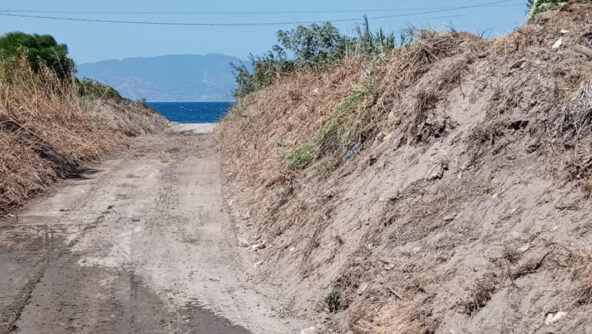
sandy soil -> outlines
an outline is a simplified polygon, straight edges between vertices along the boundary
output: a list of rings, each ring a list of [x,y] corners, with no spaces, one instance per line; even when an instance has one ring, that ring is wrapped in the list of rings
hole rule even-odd
[[[244,230],[266,241],[266,248],[257,253],[264,261],[259,271],[268,272],[267,281],[282,283],[286,295],[293,298],[291,309],[316,320],[319,332],[347,334],[554,333],[592,333],[592,122],[592,56],[592,19],[592,3],[572,3],[546,13],[509,35],[490,40],[464,32],[436,33],[370,63],[353,57],[325,71],[301,70],[276,80],[270,87],[244,98],[216,128],[216,138],[224,158],[234,207],[243,208]]]
[[[258,267],[249,260],[252,247],[238,247],[221,188],[220,163],[207,134],[195,133],[184,128],[182,132],[140,137],[134,146],[120,157],[91,168],[79,178],[65,181],[48,195],[33,201],[16,215],[0,222],[0,333],[202,333],[206,334],[279,333],[293,333],[310,326],[290,317],[278,286],[259,282],[255,279]]]

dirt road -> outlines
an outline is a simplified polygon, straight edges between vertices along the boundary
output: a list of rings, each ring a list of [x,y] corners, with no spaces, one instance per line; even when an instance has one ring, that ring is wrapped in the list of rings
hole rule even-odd
[[[48,195],[33,201],[16,216],[0,222],[0,333],[201,333],[205,334],[280,333],[297,333],[305,324],[286,315],[284,302],[277,286],[253,281],[251,272],[256,269],[245,254],[252,249],[237,247],[221,188],[220,163],[214,151],[208,134],[170,132],[162,135],[142,137],[122,156],[90,169],[79,178],[65,181]]]

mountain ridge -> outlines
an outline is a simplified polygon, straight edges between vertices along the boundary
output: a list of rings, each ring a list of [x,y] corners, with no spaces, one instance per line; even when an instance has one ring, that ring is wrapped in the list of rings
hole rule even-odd
[[[231,63],[244,63],[244,61],[238,58],[218,53],[202,54],[174,54],[150,57],[136,57],[121,59],[112,59],[79,65],[77,74],[78,78],[89,78],[110,85],[119,91],[124,97],[132,99],[146,99],[150,101],[171,102],[200,102],[229,101],[233,100],[234,80]]]

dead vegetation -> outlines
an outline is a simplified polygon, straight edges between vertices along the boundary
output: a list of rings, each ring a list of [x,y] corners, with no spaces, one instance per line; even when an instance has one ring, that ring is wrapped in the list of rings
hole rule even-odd
[[[54,73],[48,70],[43,70],[38,73],[33,72],[24,62],[17,67],[1,66],[0,83],[0,212],[19,205],[24,200],[42,191],[57,178],[69,177],[77,174],[84,163],[101,159],[125,143],[125,137],[159,129],[165,122],[154,113],[135,103],[121,100],[117,102],[98,98],[86,98],[80,96],[75,82],[65,81],[56,78]]]
[[[490,273],[484,277],[478,279],[471,290],[469,298],[461,303],[464,312],[470,315],[478,311],[486,305],[489,301],[496,290],[498,285],[499,280],[495,274]]]
[[[582,277],[581,281],[577,285],[575,291],[576,305],[580,306],[592,304],[592,266],[588,265],[586,269],[583,270]]]
[[[401,334],[431,334],[435,332],[435,324],[429,319],[429,315],[418,310],[418,306],[408,302],[399,301],[395,301],[383,306],[378,314],[373,317],[370,321],[363,321],[356,327],[356,332],[362,334],[390,334],[394,333]]]
[[[233,117],[220,124],[217,138],[231,173],[229,188],[238,206],[250,210],[248,231],[267,236],[264,271],[283,282],[284,289],[295,300],[295,310],[321,321],[329,331],[363,333],[535,332],[547,325],[544,319],[550,311],[570,314],[547,329],[557,332],[580,332],[590,309],[590,276],[579,254],[592,237],[586,189],[592,189],[590,83],[592,58],[577,50],[592,46],[592,4],[576,3],[541,15],[512,34],[489,41],[467,33],[432,34],[375,62],[350,58],[344,65],[321,73],[310,71],[296,73],[240,102]],[[329,294],[338,281],[340,296],[348,300],[348,309],[335,309],[329,314],[315,314],[308,306]],[[370,82],[374,88],[360,99],[358,93]]]
[[[580,89],[574,95],[562,108],[555,121],[554,136],[558,139],[560,144],[567,144],[566,141],[570,139],[581,139],[590,136],[592,128],[592,80],[584,83]]]

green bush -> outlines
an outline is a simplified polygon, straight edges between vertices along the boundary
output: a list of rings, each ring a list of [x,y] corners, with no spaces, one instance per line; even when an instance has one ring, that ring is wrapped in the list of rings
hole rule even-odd
[[[319,149],[318,146],[310,144],[305,144],[288,153],[283,156],[284,163],[287,168],[296,170],[305,168],[317,158],[319,153]]]
[[[335,287],[325,298],[325,303],[330,313],[334,313],[343,310],[347,309],[349,307],[349,303],[347,299],[343,296],[340,290]]]
[[[12,32],[0,37],[0,60],[12,62],[17,62],[22,56],[26,59],[33,70],[37,72],[44,66],[53,70],[59,78],[64,79],[70,78],[73,74],[75,70],[74,62],[68,56],[68,47],[64,44],[58,44],[54,38],[49,35],[27,34],[20,32]]]
[[[262,56],[250,56],[253,69],[251,72],[244,64],[230,64],[234,68],[236,87],[234,93],[234,97],[239,97],[244,96],[250,93],[266,87],[272,84],[274,80],[285,74],[293,71],[295,65],[293,61],[288,60],[283,50],[279,46],[275,46],[273,51],[269,51]]]
[[[567,0],[528,0],[529,15],[528,13],[529,19],[533,19],[538,14],[543,12],[561,5],[567,2]]]
[[[319,25],[314,23],[308,26],[299,26],[295,29],[288,31],[281,30],[277,32],[277,37],[281,47],[294,53],[296,64],[301,67],[308,66],[315,66],[319,64],[334,64],[339,62],[344,56],[346,49],[345,36],[341,35],[338,29],[330,23]]]
[[[315,68],[322,69],[328,66],[338,65],[349,54],[359,54],[372,57],[382,54],[396,47],[394,34],[385,34],[381,29],[375,34],[371,31],[367,18],[363,24],[358,27],[356,36],[352,37],[340,33],[338,29],[328,22],[322,25],[312,24],[305,26],[301,25],[290,31],[280,30],[277,34],[278,44],[262,56],[251,56],[252,72],[244,65],[231,65],[235,68],[236,82],[235,96],[240,97],[269,86],[277,79],[299,68]],[[288,54],[294,56],[288,59]]]
[[[78,82],[78,88],[80,96],[89,97],[97,99],[110,99],[118,101],[123,99],[119,92],[113,88],[96,81],[88,79],[84,79],[79,81]]]
[[[548,10],[555,8],[564,4],[568,2],[568,0],[528,0],[528,18],[533,19],[537,15]],[[590,3],[592,0],[580,0],[581,2],[585,2]]]

